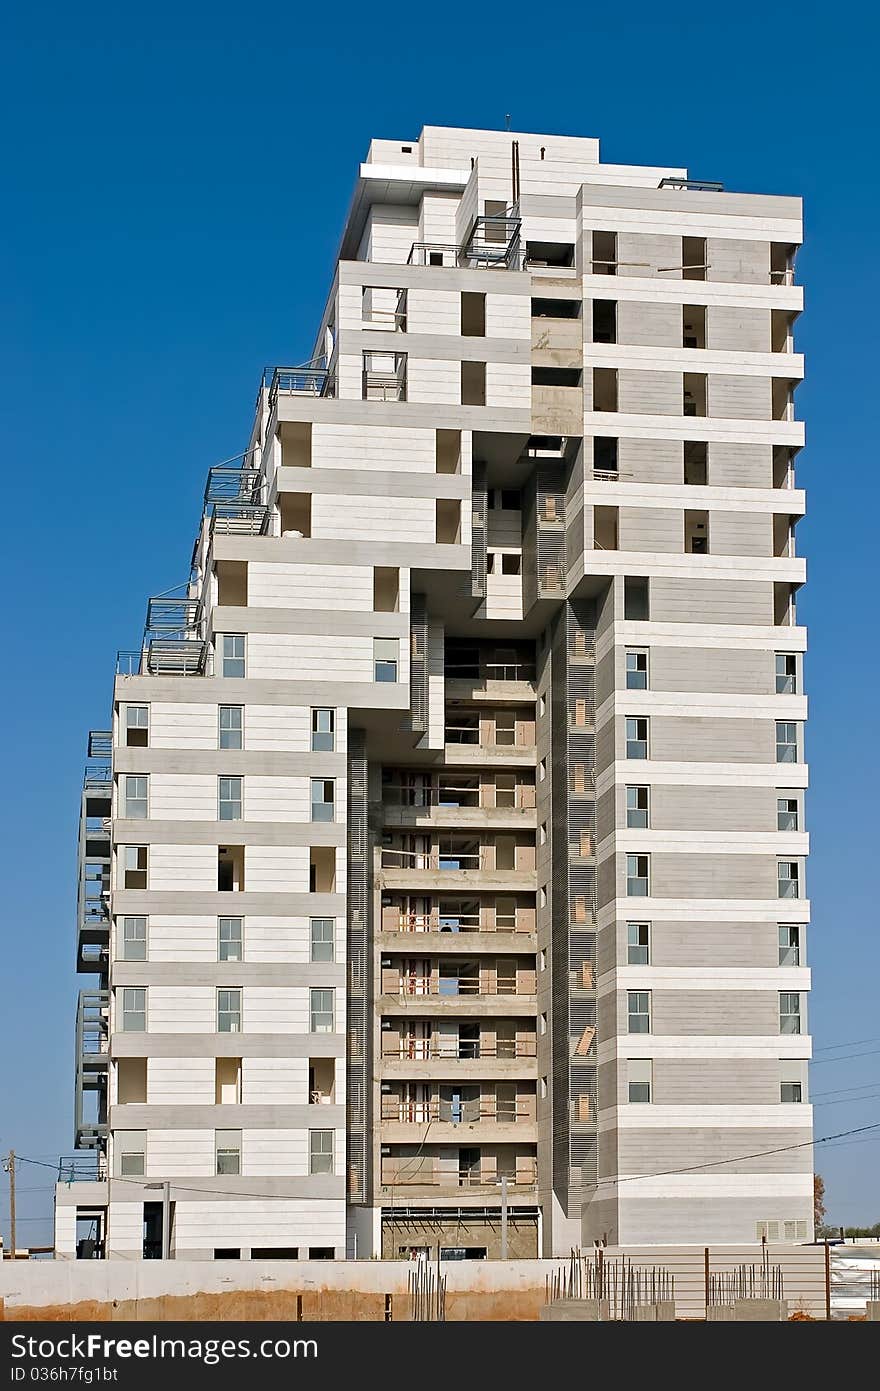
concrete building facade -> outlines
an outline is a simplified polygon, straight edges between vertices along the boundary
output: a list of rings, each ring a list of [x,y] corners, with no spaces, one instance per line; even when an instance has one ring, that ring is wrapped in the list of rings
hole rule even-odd
[[[593,139],[426,127],[415,142],[374,141],[359,174],[312,360],[266,373],[246,454],[210,472],[188,583],[149,602],[143,646],[118,660],[111,730],[92,734],[81,821],[78,966],[97,981],[79,997],[76,1143],[98,1155],[95,1179],[58,1188],[57,1251],[124,1257],[397,1257],[428,1248],[458,1255],[550,1256],[604,1235],[612,1243],[795,1241],[812,1237],[807,944],[803,651],[794,598],[806,575],[793,538],[805,501],[794,474],[803,434],[792,400],[804,368],[792,339],[803,296],[792,269],[802,230],[799,199],[734,193],[688,180],[686,170],[602,164]]]

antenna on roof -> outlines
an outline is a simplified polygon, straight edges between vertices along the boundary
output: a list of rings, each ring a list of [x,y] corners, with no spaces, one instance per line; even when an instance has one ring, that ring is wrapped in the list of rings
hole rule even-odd
[[[510,113],[507,113],[505,117],[505,127],[506,131],[510,132],[510,124],[511,118]]]

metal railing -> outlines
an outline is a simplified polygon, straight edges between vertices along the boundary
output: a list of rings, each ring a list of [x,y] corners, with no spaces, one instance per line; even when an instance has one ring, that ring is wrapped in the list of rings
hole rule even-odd
[[[336,394],[336,376],[326,365],[308,363],[300,366],[288,367],[277,367],[267,372],[264,381],[269,391],[269,407],[270,413],[276,410],[278,395],[305,395],[322,398],[334,398]]]
[[[366,369],[362,372],[362,400],[407,401],[407,380],[405,368],[391,371],[381,371]]]
[[[484,1121],[506,1124],[534,1121],[534,1114],[528,1104],[495,1099],[491,1097],[467,1101],[457,1102],[435,1099],[425,1102],[414,1101],[386,1096],[382,1098],[381,1119],[392,1123],[415,1124],[434,1122],[450,1124],[474,1124]]]
[[[409,975],[401,978],[397,990],[382,992],[407,997],[417,996],[422,997],[430,996],[453,999],[465,997],[496,996],[534,996],[534,990],[520,990],[515,977],[505,978],[495,982],[481,981],[478,976],[456,977],[442,977]]]
[[[521,220],[516,209],[509,209],[503,214],[477,217],[469,237],[462,250],[461,260],[467,264],[492,268],[502,267],[513,270],[519,270],[521,265],[521,244],[520,240]]]
[[[83,783],[84,790],[92,789],[109,793],[112,783],[112,768],[109,763],[89,761],[85,764]]]
[[[722,182],[704,180],[690,179],[686,177],[669,176],[661,179],[658,185],[658,189],[670,188],[695,191],[724,192],[724,186]]]
[[[777,269],[771,269],[769,273],[769,283],[772,285],[783,285],[790,286],[795,283],[795,271],[793,266]]]
[[[213,504],[210,517],[209,530],[210,535],[262,535],[268,530],[270,515],[269,509],[266,505],[228,502],[218,502]]]
[[[515,661],[513,662],[487,662],[478,666],[473,663],[446,663],[445,668],[446,679],[485,681],[495,680],[508,681],[533,681],[535,676],[535,668],[533,663]]]
[[[384,1189],[424,1187],[443,1188],[484,1188],[498,1193],[498,1177],[488,1174],[484,1175],[478,1170],[469,1169],[449,1172],[437,1171],[432,1167],[421,1173],[407,1169],[402,1170],[399,1177],[391,1175],[388,1170],[383,1170],[381,1182]],[[533,1190],[537,1182],[537,1172],[535,1168],[527,1174],[523,1170],[507,1178],[508,1190]],[[426,1165],[431,1161],[425,1160]]]
[[[223,465],[212,467],[209,471],[204,496],[204,503],[208,505],[218,503],[242,503],[250,505],[258,505],[262,502],[263,476],[260,470],[241,466],[233,468]]]
[[[448,913],[438,909],[425,913],[397,912],[385,909],[383,913],[382,931],[411,932],[443,932],[455,934],[469,934],[483,932],[533,932],[533,927],[518,927],[515,917],[496,919],[492,922],[481,923],[479,914],[466,914]]]
[[[410,851],[394,847],[381,847],[381,868],[397,868],[421,870],[447,870],[452,871],[481,868],[481,855],[479,851],[472,852],[442,851],[438,849],[426,851]]]
[[[382,1052],[383,1059],[399,1058],[410,1061],[451,1060],[486,1060],[490,1059],[509,1060],[536,1058],[536,1041],[532,1039],[497,1039],[494,1044],[483,1043],[479,1040],[457,1039],[451,1038],[441,1042],[435,1039],[413,1040],[404,1040],[396,1050],[387,1049]]]
[[[87,755],[89,759],[109,759],[112,755],[112,731],[100,731],[90,730],[88,736]]]
[[[406,264],[421,266],[443,266],[456,267],[459,262],[459,248],[457,244],[453,244],[426,242],[416,242],[412,245]]]
[[[146,625],[146,631],[155,634],[172,634],[190,632],[195,626],[198,610],[198,599],[189,595],[183,596],[160,595],[148,598]]]

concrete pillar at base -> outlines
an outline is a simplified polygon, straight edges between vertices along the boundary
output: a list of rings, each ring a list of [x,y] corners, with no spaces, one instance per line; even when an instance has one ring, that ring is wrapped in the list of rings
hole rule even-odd
[[[589,1299],[585,1300],[558,1300],[542,1307],[539,1314],[539,1320],[556,1321],[607,1321],[609,1310],[607,1301],[603,1300]]]
[[[755,1298],[747,1299],[737,1299],[733,1305],[710,1306],[707,1312],[707,1321],[785,1321],[788,1317],[787,1301]]]

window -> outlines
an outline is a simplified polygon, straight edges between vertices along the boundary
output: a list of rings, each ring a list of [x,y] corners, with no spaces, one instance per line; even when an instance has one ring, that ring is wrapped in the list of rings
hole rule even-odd
[[[632,577],[626,576],[624,580],[624,618],[633,621],[647,621],[650,617],[650,601],[649,580],[645,577]]]
[[[687,417],[705,417],[707,413],[707,378],[706,374],[686,373],[683,376],[683,398],[682,403],[683,415]]]
[[[797,694],[797,655],[792,653],[775,653],[776,694]]]
[[[647,717],[626,717],[626,758],[633,760],[644,760],[648,758],[648,726],[649,722]]]
[[[778,957],[780,966],[799,966],[801,962],[801,926],[794,924],[779,924],[778,929]]]
[[[776,763],[790,763],[798,761],[797,731],[797,723],[784,721],[776,721]]]
[[[229,777],[223,776],[218,779],[219,795],[219,820],[224,821],[237,821],[242,819],[242,787],[243,781],[241,777]]]
[[[777,798],[777,830],[785,832],[797,832],[799,828],[798,824],[799,816],[799,807],[797,798],[787,797]]]
[[[215,1105],[233,1105],[241,1103],[241,1086],[242,1064],[242,1058],[218,1056],[215,1060]]]
[[[335,918],[311,918],[310,923],[310,958],[312,962],[332,962],[335,958]]]
[[[462,361],[460,365],[460,396],[462,404],[481,406],[486,404],[486,362]]]
[[[119,1177],[139,1177],[145,1175],[146,1132],[116,1131],[114,1136],[116,1155],[116,1172]]]
[[[617,270],[617,232],[611,231],[593,230],[591,238],[591,268],[593,274],[615,275]]]
[[[625,655],[626,689],[648,689],[648,654],[647,650],[628,649]]]
[[[333,1032],[335,1012],[334,1005],[334,992],[332,988],[310,988],[310,1029],[312,1033],[323,1032]]]
[[[376,682],[396,682],[398,679],[399,639],[376,638],[373,645],[374,667],[374,678]]]
[[[147,747],[149,738],[149,705],[125,705],[124,710],[124,742],[126,747]]]
[[[650,1033],[651,1029],[650,1007],[651,991],[627,991],[628,1033]]]
[[[707,260],[706,255],[706,242],[705,238],[689,237],[682,237],[682,279],[706,281]]]
[[[806,1078],[807,1066],[805,1061],[797,1059],[793,1060],[782,1059],[780,1063],[780,1102],[784,1104],[799,1104],[806,1101]]]
[[[311,712],[311,751],[333,751],[335,747],[335,710],[331,708],[313,708]]]
[[[243,678],[246,673],[245,648],[245,634],[225,634],[219,635],[220,649],[220,675],[224,677]]]
[[[243,920],[239,917],[219,917],[218,922],[218,960],[223,961],[241,961],[243,957]]]
[[[650,1103],[652,1099],[652,1059],[627,1059],[628,1103]]]
[[[460,305],[460,323],[462,336],[485,336],[486,330],[486,294],[475,292],[461,292]]]
[[[799,898],[799,865],[797,861],[779,861],[777,866],[778,870],[778,898]]]
[[[779,992],[779,1025],[781,1034],[801,1034],[801,998],[798,992]]]
[[[615,437],[607,437],[595,436],[593,440],[593,469],[596,474],[602,474],[613,475],[612,481],[618,477],[619,471],[619,440]]]
[[[217,887],[219,892],[240,892],[244,890],[245,846],[218,846]]]
[[[149,780],[147,775],[126,775],[123,780],[123,817],[127,819],[146,819],[148,815],[148,796]]]
[[[335,800],[335,781],[331,779],[311,778],[311,821],[316,822],[329,822],[334,820]]]
[[[618,378],[616,369],[608,368],[594,368],[592,376],[593,410],[598,411],[616,412],[618,408]]]
[[[219,988],[217,992],[217,1032],[241,1033],[242,1015],[242,992],[240,988]]]
[[[615,344],[617,340],[617,302],[608,300],[594,300],[592,304],[592,319],[593,341],[597,343]]]
[[[636,786],[631,785],[626,787],[626,822],[627,828],[647,828],[649,824],[649,786],[642,785]]]
[[[309,1174],[334,1174],[334,1130],[309,1130]]]
[[[143,916],[124,916],[122,920],[121,947],[121,956],[124,961],[142,961],[147,959],[147,918]]]
[[[650,960],[650,925],[646,923],[639,923],[629,922],[627,926],[627,965],[648,965]]]
[[[488,506],[490,510],[505,510],[520,511],[522,504],[520,489],[498,488],[489,488],[488,493]]]
[[[626,859],[626,890],[627,896],[649,896],[649,855],[627,854]]]
[[[241,1171],[241,1130],[216,1130],[215,1135],[215,1143],[216,1175],[239,1175]]]
[[[125,889],[147,889],[148,855],[148,846],[122,846],[120,850],[120,868],[121,887]]]
[[[122,991],[122,1032],[146,1032],[147,991],[146,987],[125,987]]]
[[[221,705],[219,709],[219,749],[224,750],[241,750],[243,746],[243,707],[239,706]]]
[[[683,447],[683,481],[686,486],[705,486],[708,481],[708,446],[706,442],[692,441],[685,441]]]
[[[702,510],[684,510],[684,548],[686,553],[693,554],[707,554],[709,550],[709,513]]]
[[[707,345],[706,334],[706,305],[682,305],[682,346],[691,349],[705,349]]]

